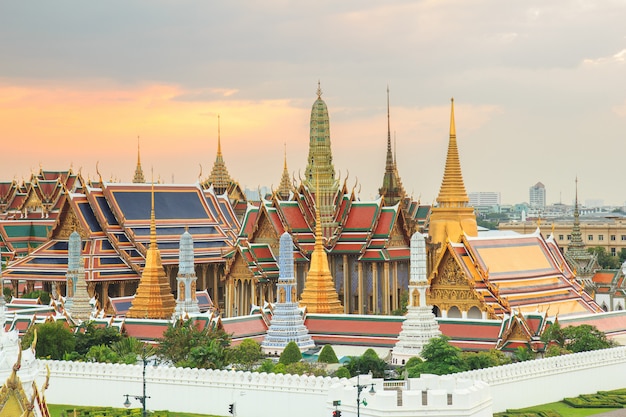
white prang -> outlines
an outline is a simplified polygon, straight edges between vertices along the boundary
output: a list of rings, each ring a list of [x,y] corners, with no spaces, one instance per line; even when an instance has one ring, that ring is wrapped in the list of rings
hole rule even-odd
[[[426,293],[428,288],[427,275],[427,262],[425,237],[417,231],[411,238],[410,245],[410,279],[408,287],[409,295],[408,299],[406,319],[402,324],[402,329],[399,335],[399,339],[392,351],[392,365],[404,365],[409,358],[419,356],[425,344],[431,339],[441,335],[438,324],[430,306],[426,303]]]
[[[279,276],[277,284],[277,298],[269,328],[261,346],[264,353],[274,355],[280,355],[290,341],[294,341],[303,352],[315,346],[314,342],[309,334],[297,301],[297,285],[294,273],[293,240],[286,231],[280,238],[279,269]]]

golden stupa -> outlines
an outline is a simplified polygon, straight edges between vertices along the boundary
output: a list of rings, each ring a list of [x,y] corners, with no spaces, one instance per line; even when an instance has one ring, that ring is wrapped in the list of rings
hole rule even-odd
[[[469,199],[466,192],[462,175],[457,144],[454,113],[454,102],[452,98],[451,103],[450,136],[443,180],[437,200],[437,206],[431,209],[429,225],[429,234],[432,238],[432,242],[444,244],[448,240],[457,242],[464,232],[469,236],[477,236],[477,222],[473,207],[469,206]]]
[[[175,308],[175,300],[172,294],[171,289],[162,264],[160,253],[157,243],[156,226],[154,204],[154,182],[152,185],[152,202],[150,225],[150,245],[147,252],[145,266],[136,293],[126,317],[133,318],[166,319],[171,318]]]
[[[311,255],[310,268],[305,280],[305,286],[301,296],[300,305],[306,308],[308,313],[320,313],[343,314],[344,310],[337,293],[334,285],[334,281],[329,268],[328,258],[323,245],[322,227],[320,215],[318,192],[316,195],[316,236],[314,249]]]

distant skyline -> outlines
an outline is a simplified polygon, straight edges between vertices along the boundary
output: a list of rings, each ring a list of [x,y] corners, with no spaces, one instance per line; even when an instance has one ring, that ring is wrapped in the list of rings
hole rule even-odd
[[[120,1],[89,3],[61,0],[51,3],[1,2],[0,8],[0,132],[3,153],[0,180],[23,179],[41,167],[49,170],[80,169],[85,178],[96,178],[96,163],[103,178],[131,182],[136,164],[138,135],[141,143],[141,160],[147,178],[152,167],[157,180],[187,184],[208,177],[217,151],[217,114],[221,116],[222,152],[230,175],[244,187],[279,186],[286,143],[288,169],[296,178],[304,172],[308,150],[310,112],[319,80],[329,112],[334,166],[351,189],[358,178],[362,200],[375,198],[384,173],[387,130],[386,87],[390,89],[392,135],[396,144],[399,173],[406,191],[425,203],[434,203],[441,184],[448,142],[450,98],[455,97],[456,130],[466,191],[500,191],[502,205],[529,201],[529,188],[540,180],[546,187],[546,204],[573,202],[577,176],[579,201],[603,200],[607,205],[624,205],[626,190],[621,187],[626,131],[626,46],[626,1],[532,1],[517,3],[483,0],[374,1],[366,0],[299,2],[286,0],[218,2]]]

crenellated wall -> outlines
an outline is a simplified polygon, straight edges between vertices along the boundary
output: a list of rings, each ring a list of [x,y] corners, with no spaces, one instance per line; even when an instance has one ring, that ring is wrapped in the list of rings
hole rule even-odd
[[[237,417],[291,417],[295,411],[300,411],[299,416],[318,416],[327,414],[326,397],[330,386],[340,381],[336,378],[257,373],[165,367],[156,367],[148,365],[146,369],[146,381],[147,409],[152,410],[166,410],[227,416],[229,404],[234,403]],[[41,361],[41,376],[45,375],[45,365],[49,366],[51,374],[50,385],[45,395],[49,404],[62,404],[122,407],[126,394],[133,396],[142,396],[142,365],[107,364],[58,361]],[[140,402],[135,399],[130,407],[136,408],[141,407]]]
[[[573,397],[583,394],[594,393],[600,390],[612,390],[626,387],[626,346],[608,349],[578,353],[561,356],[523,362],[496,367],[454,374],[455,377],[482,381],[490,384],[493,401],[493,412],[499,412],[508,409],[525,407],[558,401],[566,397]]]
[[[342,412],[342,417],[352,417],[357,415],[357,385],[363,387],[359,397],[360,403],[358,414],[363,417],[413,417],[417,416],[464,417],[492,417],[491,397],[488,384],[479,381],[463,380],[451,376],[423,375],[419,378],[411,379],[406,384],[401,381],[393,383],[385,383],[385,389],[381,380],[372,378],[368,375],[362,375],[359,379],[343,380],[338,384],[332,387],[328,395],[328,405],[332,408],[333,401],[341,401],[339,408]],[[404,386],[404,390],[398,391],[392,388]],[[370,390],[373,383],[375,392],[371,395]]]
[[[490,413],[557,401],[567,397],[626,387],[626,347],[608,349],[530,361],[441,377],[430,376],[385,384],[385,390],[381,381],[362,376],[359,383],[375,383],[377,393],[371,398],[365,389],[361,394],[369,403],[360,410],[362,416],[417,416],[423,411],[433,416],[486,416]],[[146,369],[147,393],[147,408],[151,410],[166,409],[176,411],[228,416],[228,404],[235,403],[236,417],[292,417],[296,411],[299,417],[313,417],[329,415],[333,400],[342,400],[342,417],[356,416],[356,395],[355,382],[337,378],[161,367],[148,365]],[[122,406],[125,394],[137,396],[142,394],[142,365],[129,365],[52,361],[40,361],[40,373],[37,381],[40,387],[48,365],[51,372],[50,385],[45,394],[48,403],[99,406]],[[398,393],[388,389],[402,385],[402,405],[398,407]],[[140,407],[140,402],[134,399],[132,407]],[[486,382],[490,387],[478,384],[474,381]]]

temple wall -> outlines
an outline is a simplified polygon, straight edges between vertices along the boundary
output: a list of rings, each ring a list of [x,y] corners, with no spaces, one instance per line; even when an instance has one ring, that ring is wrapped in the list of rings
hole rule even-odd
[[[493,401],[493,412],[499,412],[514,408],[520,408],[558,401],[566,397],[573,397],[583,394],[594,393],[601,390],[612,390],[626,387],[626,383],[623,377],[626,373],[626,346],[615,348],[579,353],[524,362],[455,374],[455,377],[482,381],[490,384]]]
[[[356,391],[353,380],[323,377],[158,367],[148,366],[146,370],[147,410],[164,410],[227,416],[229,403],[235,404],[236,417],[291,417],[295,415],[306,417],[330,416],[333,400],[341,400],[343,417],[356,416]],[[382,379],[372,379],[367,374],[360,377],[359,384],[376,384],[376,394],[372,395],[365,389],[360,396],[368,402],[359,408],[362,417],[415,416],[417,411],[434,416],[461,417],[491,417],[491,399],[487,385],[481,382],[429,375],[410,381],[411,390],[403,391],[403,405],[398,405],[398,396],[396,390],[384,390]],[[50,386],[45,392],[46,401],[51,404],[70,404],[78,406],[108,406],[121,408],[125,399],[125,394],[129,394],[132,408],[141,408],[140,402],[132,397],[142,394],[142,365],[131,365],[53,361],[40,361],[40,379],[44,378],[46,364],[50,369]]]
[[[531,361],[440,377],[428,376],[424,378],[385,383],[388,389],[390,385],[406,386],[402,394],[403,406],[397,406],[397,392],[381,389],[382,382],[375,381],[377,394],[370,396],[365,390],[361,394],[369,403],[360,410],[362,416],[401,416],[418,415],[420,410],[434,416],[485,416],[489,413],[547,403],[582,394],[626,387],[623,377],[626,372],[626,346]],[[174,368],[148,366],[146,372],[148,410],[166,409],[176,411],[227,416],[229,404],[234,403],[237,417],[292,417],[295,411],[302,417],[329,415],[333,400],[342,400],[343,417],[355,416],[356,393],[352,382],[336,378]],[[134,396],[142,394],[142,367],[138,365],[105,364],[55,361],[40,361],[39,387],[45,376],[45,365],[51,368],[50,388],[44,394],[50,404],[64,404],[121,407],[126,393]],[[489,384],[490,393],[484,388],[475,381]],[[140,407],[139,401],[132,400],[132,408]],[[360,383],[365,383],[367,376],[362,376]]]
[[[162,367],[155,367],[148,365],[146,369],[147,410],[165,410],[227,416],[229,404],[234,403],[237,417],[292,417],[296,410],[300,416],[319,416],[328,414],[326,399],[330,386],[339,382],[337,378],[242,372]],[[50,386],[44,393],[49,404],[70,404],[74,405],[123,407],[124,395],[129,394],[131,398],[132,408],[141,408],[140,402],[131,397],[142,394],[142,365],[131,365],[58,361],[41,361],[40,380],[44,378],[46,364],[51,369]]]

